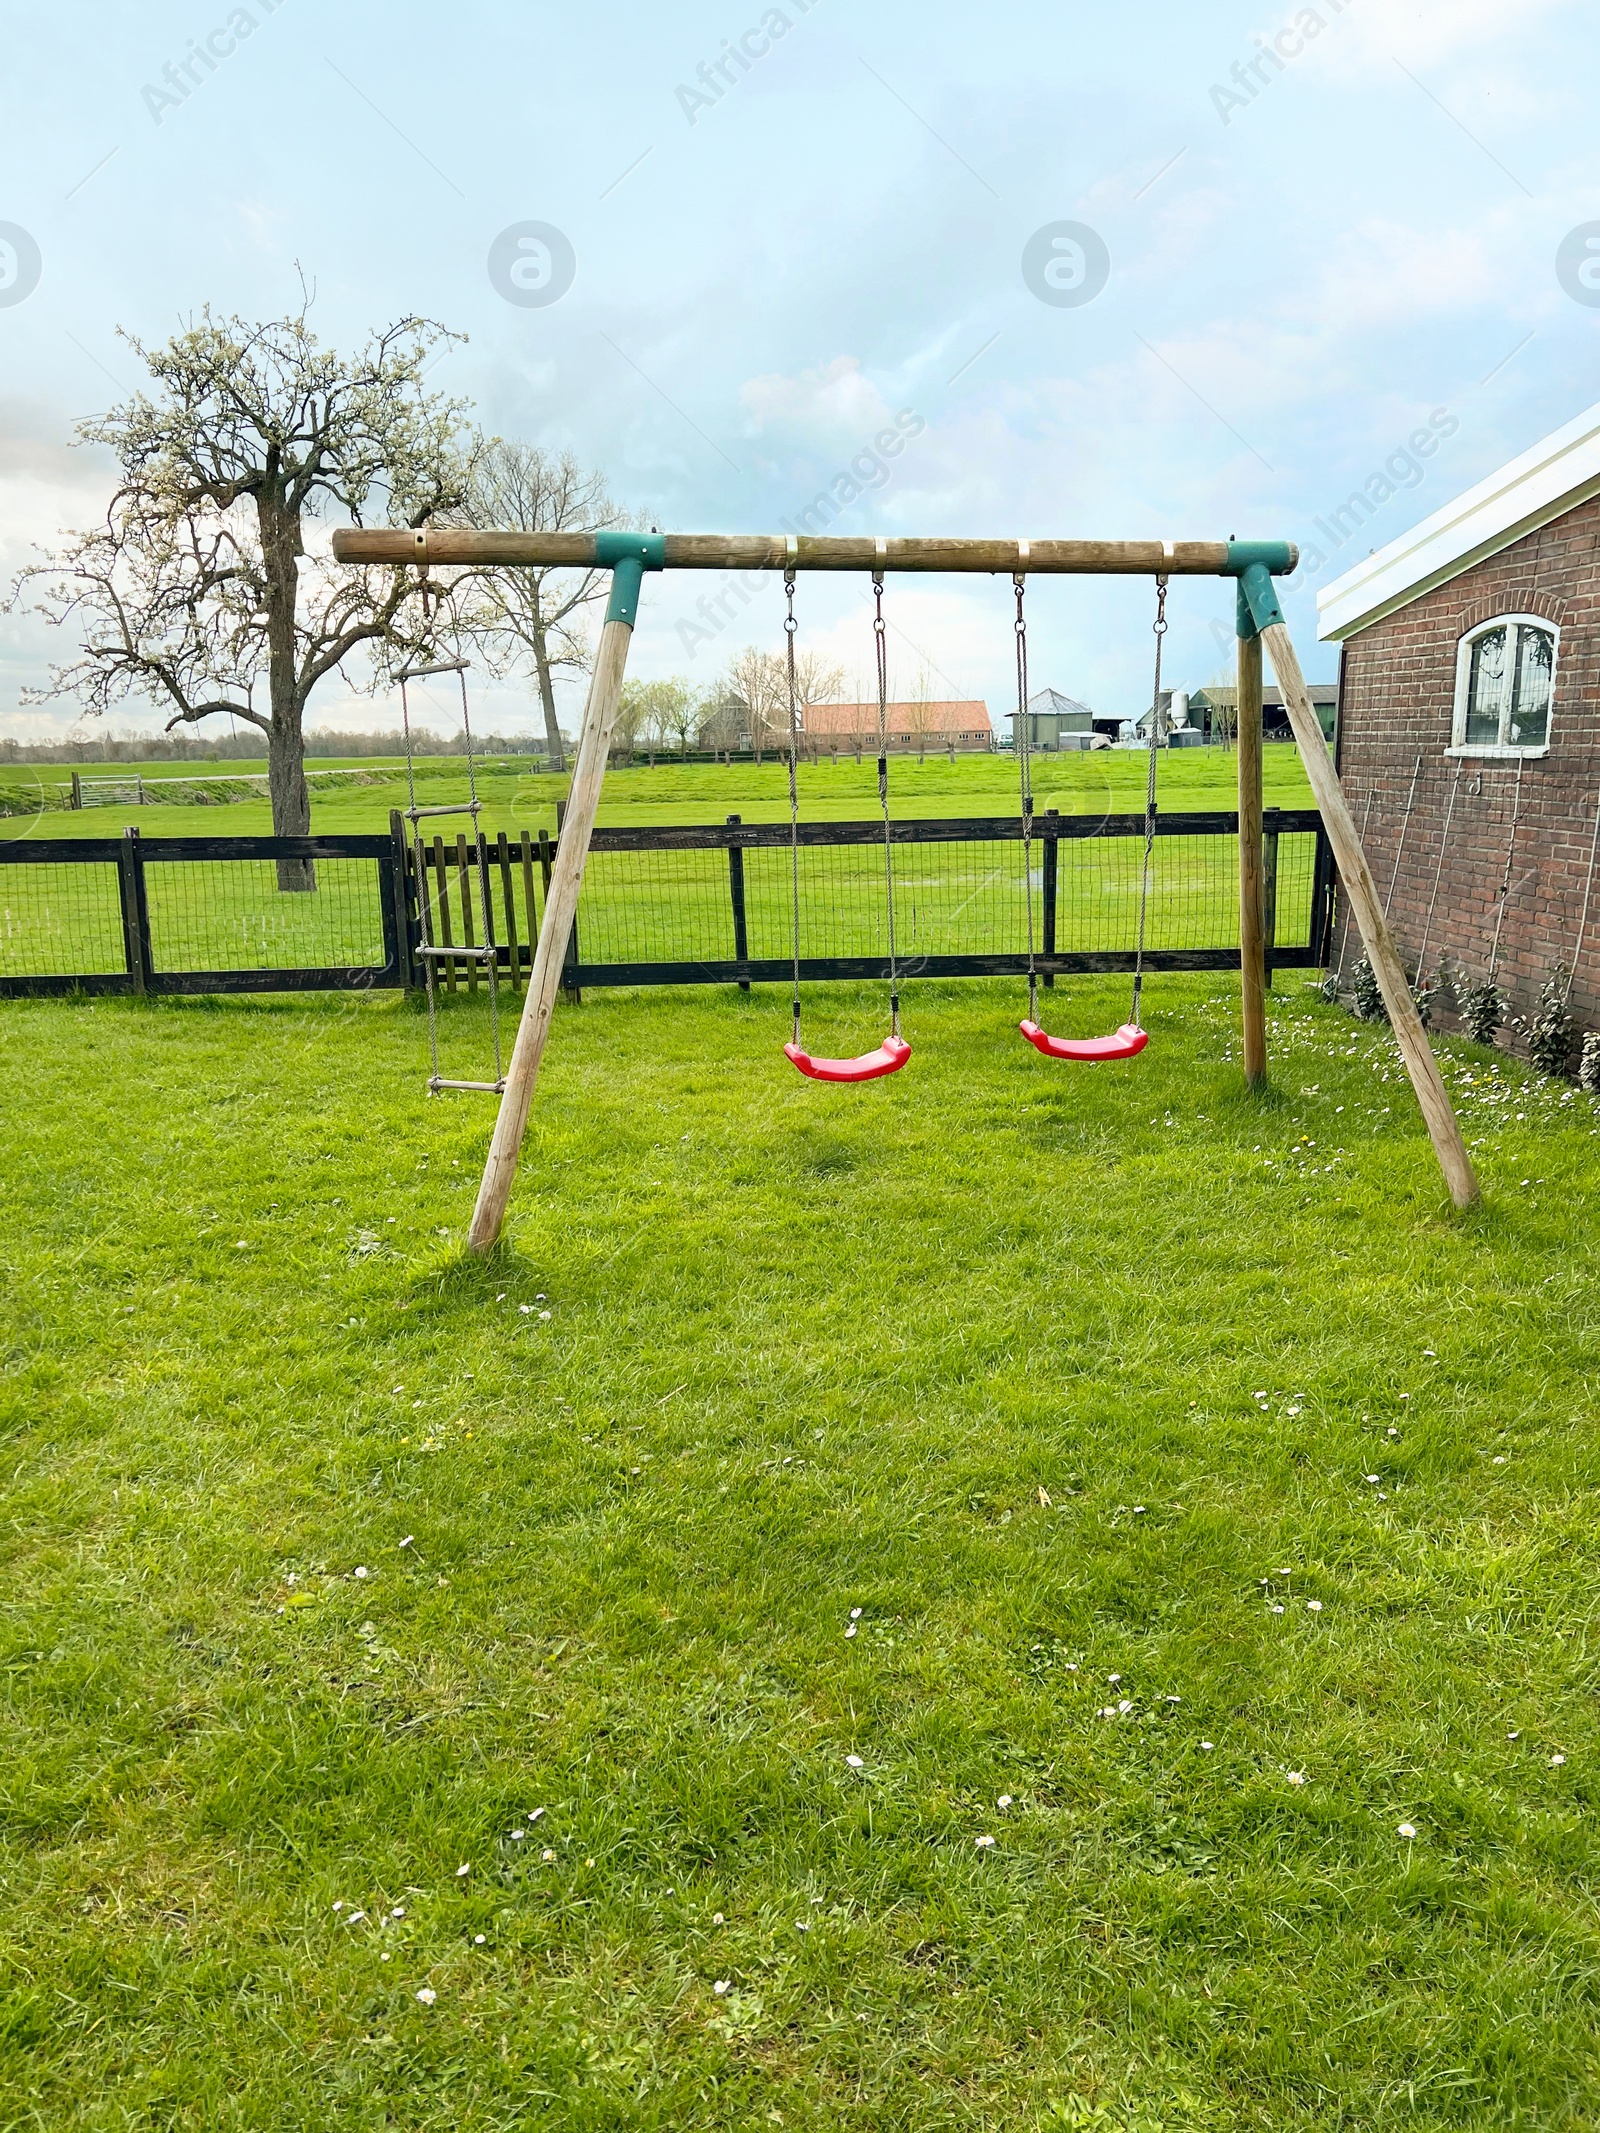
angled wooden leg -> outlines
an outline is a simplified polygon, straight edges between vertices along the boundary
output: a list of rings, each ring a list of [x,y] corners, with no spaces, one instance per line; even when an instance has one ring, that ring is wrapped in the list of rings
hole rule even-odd
[[[607,620],[597,650],[580,741],[519,1026],[469,1236],[472,1250],[486,1254],[497,1241],[502,1227],[561,978],[566,945],[573,926],[623,681],[632,627],[626,620]]]
[[[1353,912],[1454,1205],[1462,1209],[1479,1200],[1480,1192],[1453,1107],[1420,1019],[1369,867],[1285,624],[1271,621],[1261,629],[1261,639],[1272,662],[1299,749]]]

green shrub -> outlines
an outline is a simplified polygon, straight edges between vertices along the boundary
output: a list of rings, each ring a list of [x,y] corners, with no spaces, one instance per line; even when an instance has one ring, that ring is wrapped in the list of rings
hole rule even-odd
[[[1356,1013],[1365,1021],[1388,1021],[1388,1014],[1375,973],[1368,958],[1363,956],[1356,964],[1352,973],[1352,983]]]
[[[1576,1035],[1574,1020],[1569,1011],[1570,976],[1564,966],[1557,965],[1542,987],[1535,1013],[1531,1018],[1519,1018],[1514,1027],[1526,1038],[1529,1056],[1535,1066],[1548,1075],[1556,1076],[1566,1074]]]

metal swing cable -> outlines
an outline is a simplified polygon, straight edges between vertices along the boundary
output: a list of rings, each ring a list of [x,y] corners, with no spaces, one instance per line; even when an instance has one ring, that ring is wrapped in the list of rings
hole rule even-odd
[[[899,1037],[899,995],[896,950],[892,845],[888,795],[887,756],[887,653],[886,628],[883,613],[883,577],[881,571],[874,571],[873,578],[875,608],[873,625],[876,668],[879,737],[878,776],[880,804],[883,818],[886,886],[886,904],[892,1037]]]
[[[1025,579],[1019,572],[1013,579],[1016,607],[1014,628],[1017,696],[1017,732],[1024,852],[1024,888],[1027,926],[1029,1009],[1030,1021],[1038,1023],[1038,979],[1036,960],[1032,873],[1033,799],[1031,783],[1031,736],[1029,730],[1026,618],[1024,609]]]
[[[785,623],[789,735],[788,780],[790,805],[793,992],[792,1011],[794,1045],[799,1046],[801,1014],[800,973],[800,906],[797,763],[799,729],[797,697],[795,639],[797,626],[794,610],[795,574],[792,568],[785,573],[787,608]]]
[[[1134,1028],[1141,1028],[1140,1013],[1148,906],[1157,815],[1157,780],[1163,640],[1168,626],[1165,613],[1169,581],[1166,576],[1157,577],[1157,612],[1152,626],[1155,639],[1154,676],[1148,760],[1142,873],[1136,954],[1130,1021]]]

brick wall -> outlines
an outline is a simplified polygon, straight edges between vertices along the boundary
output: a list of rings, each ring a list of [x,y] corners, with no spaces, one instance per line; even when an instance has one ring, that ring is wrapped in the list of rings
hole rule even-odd
[[[1517,1012],[1527,1013],[1555,963],[1573,963],[1600,794],[1600,498],[1588,502],[1347,641],[1339,760],[1343,783],[1381,893],[1395,880],[1389,918],[1410,971],[1425,940],[1430,974],[1443,954],[1475,980],[1487,974],[1499,917],[1498,979]],[[1506,611],[1536,615],[1561,626],[1548,754],[1520,765],[1514,762],[1450,756],[1458,639],[1466,630]],[[1573,987],[1572,1011],[1583,1027],[1600,1027],[1600,873]],[[1346,951],[1342,898],[1333,956],[1346,955],[1346,982],[1360,945],[1353,935]],[[1408,828],[1402,831],[1414,770],[1417,784]],[[1509,852],[1511,881],[1500,913]]]

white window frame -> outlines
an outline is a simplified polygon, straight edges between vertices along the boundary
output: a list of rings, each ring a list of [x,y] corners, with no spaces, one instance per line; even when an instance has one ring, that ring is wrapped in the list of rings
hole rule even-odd
[[[1451,743],[1446,752],[1447,756],[1492,760],[1521,761],[1540,758],[1549,754],[1555,718],[1556,682],[1560,651],[1560,626],[1539,615],[1522,612],[1498,614],[1474,626],[1458,640]],[[1465,739],[1473,650],[1478,641],[1493,629],[1533,626],[1551,639],[1551,698],[1544,742],[1536,746],[1523,746],[1513,743],[1468,743]]]

